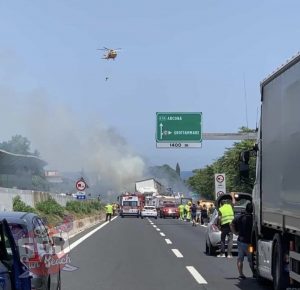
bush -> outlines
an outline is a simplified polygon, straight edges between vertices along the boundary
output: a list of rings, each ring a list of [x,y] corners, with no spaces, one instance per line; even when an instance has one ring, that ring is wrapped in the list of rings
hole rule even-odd
[[[64,213],[64,208],[59,204],[52,198],[49,198],[48,200],[41,202],[37,203],[36,208],[38,210],[46,214],[50,214],[57,215],[63,217]]]
[[[24,204],[26,203],[22,201],[20,196],[17,196],[13,198],[13,211],[28,212],[36,213],[36,210],[32,207],[28,205]]]
[[[66,209],[70,212],[85,214],[89,214],[93,212],[91,211],[100,210],[101,208],[101,204],[97,201],[68,201],[66,205]]]

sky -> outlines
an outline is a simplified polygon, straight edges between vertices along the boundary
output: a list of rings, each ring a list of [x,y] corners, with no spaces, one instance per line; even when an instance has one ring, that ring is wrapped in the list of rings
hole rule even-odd
[[[140,171],[144,165],[157,165],[168,164],[175,168],[177,161],[183,171],[201,168],[217,159],[234,142],[228,141],[203,141],[202,149],[158,149],[155,142],[156,112],[203,112],[203,133],[236,132],[242,125],[255,129],[260,102],[260,82],[299,51],[300,43],[299,33],[300,21],[299,15],[300,1],[259,0],[245,1],[198,0],[180,1],[176,0],[128,1],[77,0],[9,1],[0,0],[0,114],[1,126],[0,141],[8,140],[12,135],[21,134],[29,138],[32,143],[32,150],[37,149],[52,169],[65,170],[75,170],[85,167],[87,162],[94,162],[92,167],[103,166],[102,173],[106,170]],[[114,62],[101,59],[102,51],[96,50],[103,47],[122,48]],[[113,166],[108,165],[112,159],[117,163]]]

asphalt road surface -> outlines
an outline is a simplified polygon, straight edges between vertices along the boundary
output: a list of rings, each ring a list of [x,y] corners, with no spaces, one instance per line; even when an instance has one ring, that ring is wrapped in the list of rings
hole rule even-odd
[[[190,223],[172,219],[152,219],[122,218],[118,217],[110,222],[97,227],[86,237],[85,232],[71,240],[71,254],[72,264],[80,269],[73,272],[62,272],[62,290],[80,290],[84,289],[91,290],[142,290],[165,289],[180,290],[187,289],[232,290],[236,289],[249,290],[255,289],[262,290],[272,290],[270,283],[259,285],[251,276],[251,271],[245,259],[244,266],[247,279],[239,281],[236,265],[236,256],[232,259],[212,257],[205,254],[205,241],[204,237],[205,227],[201,226],[192,227]]]

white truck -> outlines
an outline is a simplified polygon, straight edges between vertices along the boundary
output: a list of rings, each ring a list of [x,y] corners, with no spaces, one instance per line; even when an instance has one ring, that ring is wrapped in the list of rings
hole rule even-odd
[[[254,272],[258,280],[268,279],[273,281],[274,290],[285,289],[299,289],[300,281],[300,55],[298,55],[261,82],[261,118],[257,144],[253,151],[244,152],[242,157],[245,166],[252,152],[256,152],[257,159],[256,170],[256,179],[252,195],[254,206],[254,222],[252,234],[252,264]],[[245,174],[247,167],[242,166]]]

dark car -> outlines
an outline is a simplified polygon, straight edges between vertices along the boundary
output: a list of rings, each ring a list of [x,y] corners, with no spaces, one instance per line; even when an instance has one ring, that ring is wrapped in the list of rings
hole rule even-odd
[[[12,290],[10,289],[21,290],[31,290],[31,279],[27,267],[21,263],[19,253],[15,242],[12,233],[6,220],[2,219],[0,222],[0,270],[1,274],[0,281],[0,285],[1,289]]]
[[[50,238],[48,231],[41,218],[37,215],[33,213],[19,212],[0,212],[0,219],[6,219],[18,249],[19,255],[21,260],[30,270],[31,281],[32,289],[39,290],[61,290],[61,269],[63,266],[60,262],[64,257],[60,256],[62,252],[62,247],[64,240],[57,237]]]
[[[179,218],[179,211],[177,205],[175,203],[172,203],[168,204],[164,204],[164,205],[160,210],[160,218],[172,217],[173,219],[178,218]]]

